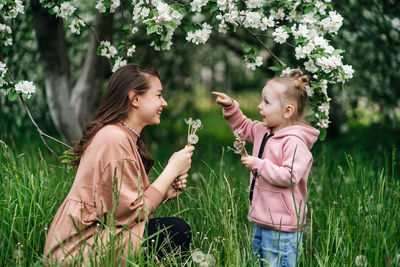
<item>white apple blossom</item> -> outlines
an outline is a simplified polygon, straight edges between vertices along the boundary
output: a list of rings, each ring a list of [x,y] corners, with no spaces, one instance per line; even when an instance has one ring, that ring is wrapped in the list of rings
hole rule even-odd
[[[132,27],[131,33],[134,34],[138,32],[139,31],[138,27]]]
[[[340,56],[332,56],[328,57],[322,56],[324,57],[317,58],[316,61],[316,65],[321,66],[323,70],[325,73],[329,73],[333,70],[338,68],[338,67],[342,65],[342,62]]]
[[[208,1],[209,0],[194,0],[193,2],[192,0],[190,4],[193,12],[201,12],[202,7],[206,5],[207,5]]]
[[[318,67],[316,66],[315,65],[313,60],[311,59],[310,59],[304,63],[305,69],[310,72],[312,73],[316,73],[318,71]]]
[[[280,76],[283,77],[291,75],[289,74],[294,70],[289,67],[285,68],[287,69],[282,70],[282,72]]]
[[[326,80],[322,80],[319,84],[319,85],[321,89],[325,96],[326,95],[327,97],[327,89],[328,81]]]
[[[113,13],[114,13],[116,9],[120,6],[120,0],[111,0],[110,12]]]
[[[133,45],[127,50],[127,55],[128,57],[132,57],[133,53],[136,51],[136,47],[137,46]]]
[[[329,115],[329,111],[330,107],[329,103],[322,103],[318,108],[318,110],[324,113],[325,113],[326,117],[327,116]]]
[[[13,43],[12,38],[7,38],[5,42],[4,43],[5,46],[11,46]]]
[[[101,53],[101,56],[104,56],[110,59],[116,56],[118,52],[116,48],[108,41],[102,41],[100,45],[101,46],[102,46],[100,53]]]
[[[327,119],[323,119],[317,122],[317,126],[324,129],[328,128],[329,126],[330,121]]]
[[[308,97],[312,97],[314,93],[314,88],[309,85],[306,85],[305,88],[306,92]]]
[[[275,38],[274,37],[275,42],[280,43],[284,43],[289,36],[289,34],[285,31],[283,27],[279,26],[281,27],[276,28],[274,32],[272,34]]]
[[[19,81],[15,86],[15,91],[19,92],[23,94],[27,95],[28,99],[30,98],[33,93],[35,93],[36,89],[34,85],[33,86],[33,82],[29,81]]]
[[[100,13],[104,13],[106,12],[106,8],[105,5],[104,5],[102,0],[98,1],[95,7]]]
[[[244,27],[249,28],[259,28],[260,26],[260,22],[262,17],[262,13],[258,12],[244,11],[245,12],[241,12],[241,15],[245,17],[243,21],[243,23]]]
[[[306,58],[307,54],[304,51],[302,46],[297,46],[295,49],[295,56],[297,60],[304,58]]]
[[[257,57],[256,57],[254,62],[251,62],[247,61],[246,64],[247,68],[252,69],[250,70],[255,70],[255,68],[260,66],[264,63],[262,62],[263,58],[259,56]]]
[[[83,20],[76,18],[74,18],[69,26],[72,33],[79,34],[80,34],[81,30],[82,27],[86,25],[85,24]]]
[[[266,30],[269,28],[267,27],[271,28],[275,26],[275,24],[274,17],[272,16],[268,16],[270,17],[263,17],[261,21],[260,26],[261,30],[265,31]]]
[[[76,8],[69,2],[63,2],[60,6],[56,13],[58,14],[56,15],[64,19],[70,16],[75,12]]]
[[[204,44],[208,39],[211,33],[211,31],[212,27],[208,24],[207,23],[203,23],[202,26],[203,27],[201,30],[197,30],[193,32],[188,32],[186,39],[187,40],[197,45],[201,43],[202,44]]]
[[[353,78],[353,75],[354,71],[351,65],[343,65],[343,72],[344,70],[345,79],[349,79]]]
[[[8,70],[6,64],[0,61],[0,87],[4,86],[2,85],[7,85],[8,83],[8,82],[4,80],[6,74]]]
[[[114,72],[118,70],[119,68],[124,66],[127,65],[127,61],[120,57],[117,57],[117,58],[112,69],[112,72]]]
[[[267,2],[264,0],[249,0],[245,1],[245,2],[248,8],[254,9],[259,8],[260,8]]]

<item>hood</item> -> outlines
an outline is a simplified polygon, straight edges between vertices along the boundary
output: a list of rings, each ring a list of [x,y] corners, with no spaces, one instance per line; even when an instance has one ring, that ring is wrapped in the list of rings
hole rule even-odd
[[[299,124],[292,125],[279,130],[274,134],[273,138],[275,139],[282,138],[288,136],[295,136],[299,138],[305,143],[309,150],[310,149],[311,149],[313,145],[316,141],[318,138],[320,131],[310,126],[303,123],[297,123]]]

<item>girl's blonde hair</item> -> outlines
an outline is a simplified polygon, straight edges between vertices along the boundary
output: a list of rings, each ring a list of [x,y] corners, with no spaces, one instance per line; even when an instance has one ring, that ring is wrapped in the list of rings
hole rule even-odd
[[[310,77],[306,75],[303,75],[299,69],[295,69],[290,72],[290,74],[282,77],[277,77],[270,80],[276,82],[283,84],[285,87],[285,89],[283,97],[293,99],[296,101],[297,108],[295,114],[295,119],[298,119],[302,117],[306,106],[308,97],[307,93],[306,88],[310,83]]]

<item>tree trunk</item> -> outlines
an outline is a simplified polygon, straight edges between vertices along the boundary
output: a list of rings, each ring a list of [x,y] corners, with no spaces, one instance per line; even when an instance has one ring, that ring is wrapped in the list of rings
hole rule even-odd
[[[102,86],[109,67],[107,60],[103,57],[97,55],[97,48],[99,44],[94,34],[92,34],[85,62],[81,72],[82,73],[72,91],[71,101],[70,104],[74,107],[77,120],[82,129],[91,119],[96,109],[95,105],[98,98],[101,93]],[[112,15],[104,16],[100,13],[96,19],[96,31],[99,36],[100,40],[111,40],[113,31],[112,32],[113,17]]]
[[[70,74],[69,67],[70,63],[68,58],[64,27],[62,21],[54,16],[49,14],[47,10],[42,8],[38,0],[32,0],[31,2],[34,19],[34,25],[37,38],[40,55],[45,78],[45,89],[51,117],[58,130],[66,140],[70,143],[79,139],[81,135],[81,128],[74,116],[74,111],[72,107],[69,103],[71,86],[70,85]]]
[[[35,30],[38,42],[38,46],[45,78],[45,89],[51,117],[58,130],[65,139],[71,144],[75,143],[81,137],[83,127],[91,118],[95,109],[95,104],[100,92],[108,68],[107,61],[97,55],[97,50],[98,42],[95,36],[92,34],[85,62],[76,86],[72,89],[70,74],[70,61],[68,57],[63,21],[53,15],[49,14],[48,10],[42,7],[38,0],[31,0],[32,11],[35,23]],[[110,40],[112,33],[112,24],[113,18],[111,15],[107,17],[98,14],[96,20],[97,34],[106,40]]]

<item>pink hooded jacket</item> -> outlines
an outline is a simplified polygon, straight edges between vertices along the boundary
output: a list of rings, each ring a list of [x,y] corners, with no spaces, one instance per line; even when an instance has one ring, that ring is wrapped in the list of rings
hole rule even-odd
[[[310,150],[312,146],[316,141],[319,134],[318,130],[305,124],[301,123],[286,127],[276,132],[273,136],[269,138],[264,148],[263,159],[258,158],[258,154],[264,134],[268,131],[270,133],[271,130],[258,121],[253,121],[244,116],[238,104],[235,100],[231,106],[223,108],[223,115],[232,129],[232,131],[241,131],[244,140],[253,144],[253,156],[257,157],[254,161],[252,170],[258,172],[258,177],[255,184],[252,203],[249,210],[249,219],[262,227],[287,232],[297,232],[305,223],[305,214],[308,212],[305,205],[307,193],[307,181],[313,159]],[[252,174],[249,180],[252,181]]]

